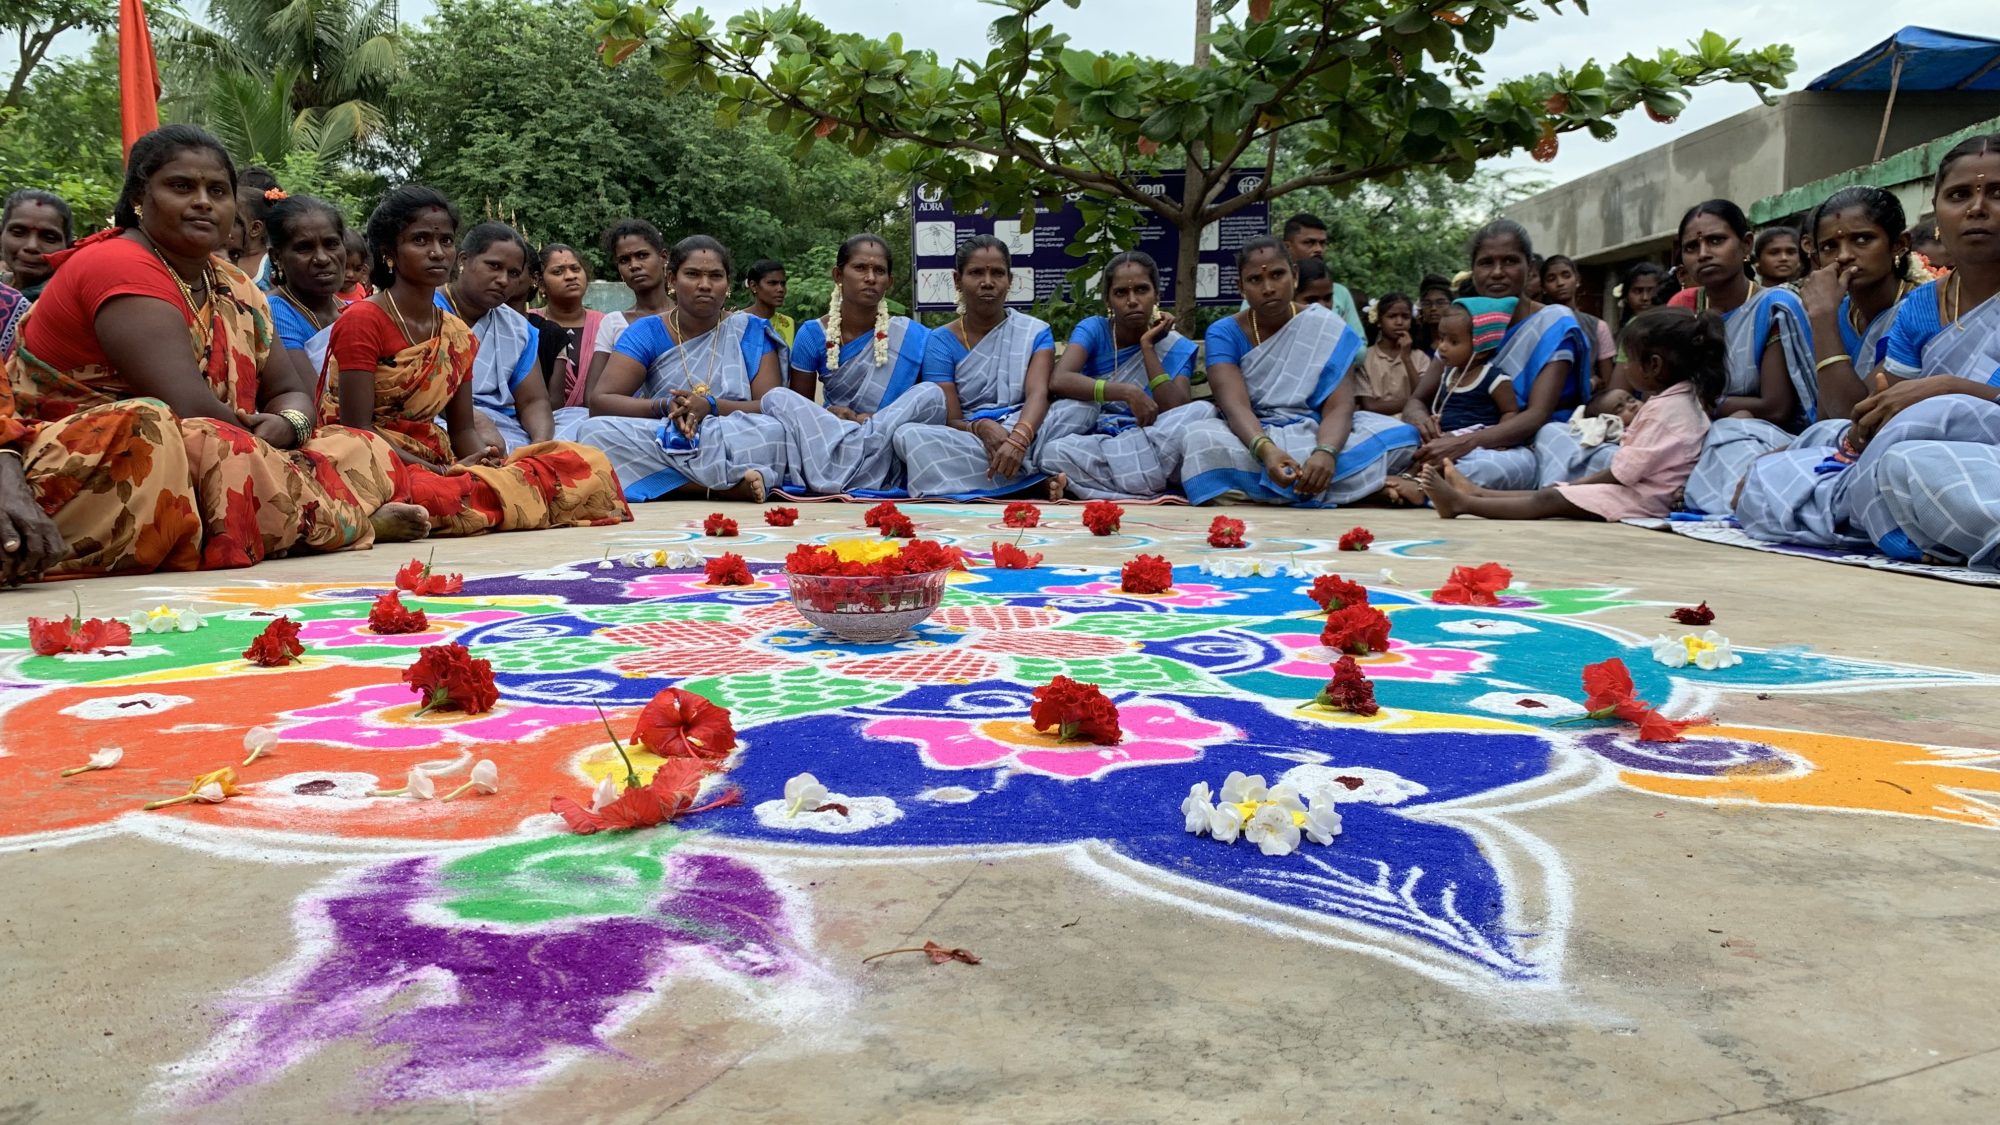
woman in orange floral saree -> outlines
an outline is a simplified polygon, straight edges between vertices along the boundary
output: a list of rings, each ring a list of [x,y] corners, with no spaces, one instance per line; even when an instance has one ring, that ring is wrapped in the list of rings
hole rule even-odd
[[[610,463],[601,450],[568,442],[531,443],[508,457],[479,433],[470,380],[477,345],[466,323],[443,307],[437,296],[455,258],[456,210],[442,194],[420,184],[393,189],[370,216],[367,230],[375,295],[348,307],[331,327],[321,421],[369,429],[387,441],[405,466],[408,497],[428,510],[432,534],[467,535],[485,531],[613,524],[632,518]]]
[[[296,549],[333,550],[370,545],[379,519],[422,522],[421,511],[393,503],[398,465],[388,445],[369,434],[335,426],[313,431],[310,398],[282,353],[274,360],[266,300],[240,271],[212,256],[234,221],[235,171],[220,143],[196,128],[170,125],[133,145],[116,226],[67,250],[40,306],[24,320],[0,408],[0,580],[245,566]]]

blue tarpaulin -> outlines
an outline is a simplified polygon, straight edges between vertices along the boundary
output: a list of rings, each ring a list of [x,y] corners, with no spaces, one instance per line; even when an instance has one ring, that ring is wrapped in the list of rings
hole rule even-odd
[[[1911,26],[1901,29],[1894,36],[1813,80],[1806,88],[1813,91],[1880,92],[1896,88],[1908,92],[2000,91],[2000,40]]]

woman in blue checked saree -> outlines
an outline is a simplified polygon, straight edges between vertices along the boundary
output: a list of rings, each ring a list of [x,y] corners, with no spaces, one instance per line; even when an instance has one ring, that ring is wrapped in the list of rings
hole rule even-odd
[[[938,384],[946,404],[945,424],[904,426],[893,435],[894,451],[907,470],[907,490],[913,496],[977,499],[1019,495],[1041,483],[1047,475],[1033,468],[1046,441],[1087,431],[1095,420],[1095,410],[1085,403],[1049,400],[1049,383],[1054,361],[1052,336],[1047,323],[1006,308],[1012,263],[1005,244],[993,236],[975,236],[959,248],[954,273],[964,311],[960,318],[929,334],[922,369],[922,381]]]
[[[1107,313],[1080,321],[1058,363],[1051,389],[1056,396],[1098,405],[1097,423],[1091,432],[1050,440],[1041,455],[1039,469],[1065,484],[1068,495],[1086,499],[1153,499],[1177,485],[1184,434],[1189,425],[1216,417],[1212,405],[1193,401],[1190,381],[1198,346],[1174,330],[1174,319],[1159,309],[1160,284],[1157,263],[1141,251],[1117,254],[1106,267],[1100,287],[1107,300]]]
[[[644,318],[625,330],[588,397],[592,415],[578,426],[574,441],[605,450],[630,501],[639,502],[676,494],[713,494],[759,503],[789,472],[785,428],[759,412],[759,399],[779,383],[782,346],[764,320],[741,313],[726,315],[724,308],[733,273],[728,251],[712,238],[696,235],[676,242],[668,259],[675,304],[665,313]]]
[[[1525,296],[1533,248],[1527,232],[1517,223],[1502,218],[1476,231],[1470,246],[1473,284],[1480,298],[1517,299],[1513,320],[1489,367],[1511,381],[1520,410],[1498,423],[1469,433],[1443,434],[1426,406],[1435,400],[1444,367],[1435,361],[1420,382],[1403,416],[1417,425],[1426,439],[1415,457],[1421,463],[1453,462],[1478,487],[1522,491],[1539,486],[1539,469],[1535,442],[1545,429],[1566,429],[1568,414],[1587,398],[1588,378],[1594,359],[1594,344],[1569,308],[1544,305]]]
[[[1389,475],[1406,469],[1419,440],[1415,426],[1354,408],[1354,381],[1347,378],[1363,352],[1363,340],[1343,319],[1319,305],[1294,305],[1294,271],[1279,241],[1263,236],[1247,243],[1238,253],[1239,282],[1249,308],[1212,326],[1206,335],[1208,380],[1222,418],[1190,424],[1183,439],[1181,479],[1190,502],[1201,504],[1227,495],[1265,503],[1325,508],[1365,500],[1381,492]]]
[[[830,312],[798,327],[790,354],[790,388],[772,388],[761,400],[761,413],[783,425],[790,443],[788,491],[816,495],[893,492],[903,488],[903,468],[894,455],[892,436],[904,426],[944,423],[946,416],[944,395],[938,385],[918,381],[929,330],[908,318],[890,315],[883,300],[892,282],[893,264],[888,244],[875,234],[857,234],[838,249]],[[837,343],[830,346],[828,332],[837,333]]]
[[[1799,448],[1761,459],[1749,473],[1736,511],[1747,532],[1762,539],[1823,545],[1873,544],[1893,557],[1930,559],[1990,568],[2000,561],[2000,408],[2000,255],[2000,134],[1969,138],[1941,161],[1934,198],[1940,233],[1959,264],[1948,278],[1919,287],[1900,302],[1877,377],[1885,387],[1854,407],[1855,422],[1820,448]]]
[[[1728,328],[1729,378],[1701,457],[1687,484],[1683,508],[1716,516],[1731,512],[1739,486],[1752,463],[1765,453],[1786,448],[1815,418],[1817,395],[1814,342],[1804,306],[1790,290],[1761,288],[1743,272],[1751,254],[1752,236],[1748,221],[1739,207],[1727,200],[1710,200],[1693,207],[1683,218],[1677,237],[1683,264],[1696,283],[1695,309],[1718,311]]]
[[[490,426],[508,454],[533,443],[554,440],[555,427],[546,383],[539,361],[539,335],[524,315],[505,303],[510,291],[526,276],[531,253],[524,238],[509,225],[487,221],[472,228],[461,242],[456,278],[438,290],[434,302],[466,322],[478,344],[473,363],[473,402],[483,425]]]

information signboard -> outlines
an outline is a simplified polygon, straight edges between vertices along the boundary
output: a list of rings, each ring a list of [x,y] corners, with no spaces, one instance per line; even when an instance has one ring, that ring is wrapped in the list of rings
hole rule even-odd
[[[1083,227],[1083,218],[1068,197],[1059,207],[1039,207],[1032,229],[1023,232],[1018,215],[999,219],[988,213],[956,214],[948,198],[923,184],[912,190],[916,308],[921,311],[949,311],[957,305],[952,273],[957,248],[975,235],[992,234],[1009,244],[1013,267],[1009,304],[1024,307],[1058,296],[1066,286],[1066,276],[1080,261],[1065,251]],[[1240,303],[1234,254],[1245,241],[1269,231],[1269,202],[1259,201],[1203,229],[1195,282],[1198,304],[1233,305]],[[1161,268],[1164,306],[1176,301],[1180,232],[1153,211],[1141,209],[1144,218],[1137,247],[1152,256]],[[1169,199],[1179,199],[1186,179],[1183,171],[1137,180],[1140,190]],[[1218,203],[1258,190],[1261,172],[1233,175],[1217,196]]]

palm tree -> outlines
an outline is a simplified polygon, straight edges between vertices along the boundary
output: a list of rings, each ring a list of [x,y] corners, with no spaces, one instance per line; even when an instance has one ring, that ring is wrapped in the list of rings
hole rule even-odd
[[[367,101],[349,100],[329,108],[295,109],[298,72],[287,66],[270,78],[237,70],[214,70],[202,100],[201,121],[243,162],[276,166],[303,157],[321,168],[330,168],[351,150],[356,143],[382,125],[381,111]]]

